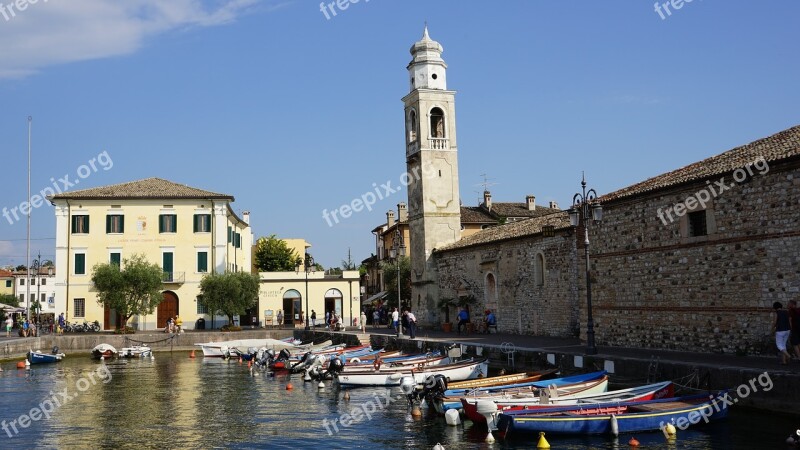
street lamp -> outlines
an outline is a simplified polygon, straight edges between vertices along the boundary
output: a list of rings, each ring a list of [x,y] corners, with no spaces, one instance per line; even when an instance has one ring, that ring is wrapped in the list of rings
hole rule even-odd
[[[395,238],[394,239],[393,245],[389,252],[390,259],[395,260],[397,267],[397,274],[398,302],[398,310],[401,305],[401,280],[400,261],[400,257],[405,256],[405,247],[400,229],[400,224],[399,220],[396,224]],[[401,326],[398,326],[398,337],[399,335]],[[398,204],[398,218],[400,209]]]
[[[296,268],[297,272],[303,264],[305,272],[305,297],[306,301],[305,316],[305,331],[310,329],[308,288],[308,277],[309,273],[315,271],[315,267],[313,258],[310,254],[306,253],[303,262],[298,261]]]
[[[593,189],[586,190],[585,174],[582,174],[582,192],[574,194],[572,207],[568,211],[572,227],[577,227],[582,223],[584,228],[586,272],[587,298],[587,344],[586,355],[597,355],[597,349],[595,344],[594,327],[592,311],[591,284],[589,254],[589,235],[588,231],[591,220],[598,224],[602,219],[602,207],[597,200],[597,192]]]
[[[29,305],[28,308],[29,310],[31,306],[39,304],[36,309],[37,315],[37,325],[41,326],[40,325],[40,314],[41,304],[36,302],[39,302],[40,290],[40,279],[39,274],[41,266],[41,254],[39,253],[36,259],[33,261],[32,266],[34,273],[34,279],[37,285],[36,296],[33,305]],[[31,280],[29,275],[28,283],[29,285]]]

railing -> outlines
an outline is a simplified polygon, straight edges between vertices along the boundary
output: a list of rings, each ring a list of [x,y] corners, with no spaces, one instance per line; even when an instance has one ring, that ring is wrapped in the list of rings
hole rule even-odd
[[[449,148],[448,138],[429,138],[430,148],[436,150],[444,150]]]
[[[162,272],[162,283],[169,283],[180,284],[184,283],[185,277],[185,272]]]

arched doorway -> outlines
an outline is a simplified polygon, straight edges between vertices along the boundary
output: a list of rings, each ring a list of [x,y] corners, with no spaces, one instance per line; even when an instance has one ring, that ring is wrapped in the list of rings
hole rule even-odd
[[[486,276],[485,280],[484,299],[485,306],[489,309],[496,310],[497,306],[497,283],[494,274],[490,272]]]
[[[284,293],[283,298],[283,303],[284,325],[292,325],[302,323],[303,316],[302,315],[302,296],[297,290],[291,289]]]
[[[337,289],[333,288],[326,291],[324,298],[324,304],[325,312],[330,312],[332,311],[336,314],[342,319],[342,311],[343,307],[342,302],[343,296],[341,292]],[[341,321],[344,323],[344,320]]]
[[[163,291],[163,301],[158,305],[157,312],[157,327],[162,328],[166,327],[167,320],[171,317],[174,317],[179,314],[178,297],[173,291]]]

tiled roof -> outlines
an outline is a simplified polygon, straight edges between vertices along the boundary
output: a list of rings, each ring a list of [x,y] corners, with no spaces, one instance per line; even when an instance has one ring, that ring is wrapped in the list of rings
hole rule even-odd
[[[94,199],[227,199],[234,200],[233,196],[207,191],[176,183],[159,178],[148,178],[141,180],[62,193],[48,197],[50,200],[73,199],[89,200]]]
[[[14,274],[10,271],[6,270],[0,270],[0,277],[2,278],[6,278],[14,276],[12,275]]]
[[[538,217],[551,214],[560,210],[539,206],[537,205],[534,210],[528,210],[526,203],[500,202],[492,202],[491,207],[491,213],[497,216],[506,218],[513,217]]]
[[[499,221],[493,217],[485,212],[482,208],[478,207],[469,207],[461,206],[460,210],[461,218],[461,223],[486,223],[495,224]]]
[[[659,175],[641,182],[605,195],[599,198],[601,202],[624,198],[686,183],[719,176],[747,166],[762,158],[768,162],[777,161],[800,155],[800,126],[796,126],[773,135],[733,149],[667,173]]]
[[[543,216],[522,220],[488,228],[466,237],[454,243],[436,250],[438,251],[446,251],[511,239],[534,235],[540,233],[543,227],[548,225],[553,226],[555,230],[567,228],[571,226],[567,212],[563,211],[557,211]]]

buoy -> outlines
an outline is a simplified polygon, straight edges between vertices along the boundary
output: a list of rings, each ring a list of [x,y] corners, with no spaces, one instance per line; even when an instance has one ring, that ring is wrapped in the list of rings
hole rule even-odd
[[[629,441],[629,445],[633,447],[636,447],[640,445],[640,442],[634,437],[632,437]]]
[[[344,393],[343,398],[344,400],[349,402],[350,400],[350,396],[349,391],[346,390]]]
[[[549,449],[551,448],[549,442],[546,440],[544,432],[540,432],[539,435],[539,440],[537,444],[537,448],[540,449]]]
[[[195,354],[195,350],[192,350],[189,356],[189,358],[196,358]]]
[[[445,447],[443,446],[439,443],[437,443],[433,448],[433,450],[445,450]]]
[[[325,385],[323,381],[320,381],[318,385],[319,390],[320,389],[324,389],[325,387]]]
[[[491,431],[492,430],[490,430],[485,440],[487,443],[491,443],[490,444],[495,442],[495,439]]]
[[[24,369],[26,366],[26,361],[19,361],[16,366],[19,369]]]
[[[289,382],[286,386],[286,390],[291,390],[293,389],[293,385],[290,383]]]
[[[421,417],[422,413],[418,405],[414,405],[412,408],[411,413],[412,417]]]
[[[614,436],[618,436],[619,434],[618,422],[616,416],[617,415],[612,414],[610,419],[611,431],[612,435]]]
[[[665,428],[665,431],[667,435],[667,439],[675,439],[676,437],[677,431],[674,425],[670,423],[668,423]]]
[[[448,409],[445,413],[445,417],[447,425],[454,426],[458,426],[461,422],[460,415],[457,409]]]

